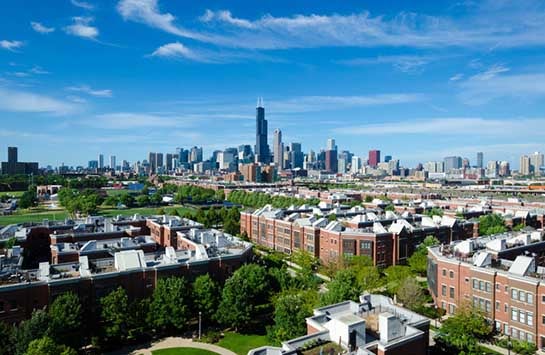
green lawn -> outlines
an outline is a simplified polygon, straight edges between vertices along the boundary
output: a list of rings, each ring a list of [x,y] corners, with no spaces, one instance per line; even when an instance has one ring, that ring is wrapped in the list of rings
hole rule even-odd
[[[19,197],[26,191],[10,191],[4,192],[6,191],[0,191],[0,197],[5,195],[17,197]]]
[[[171,348],[163,349],[152,351],[152,355],[217,355],[217,353],[212,351],[195,348],[182,347],[179,347],[175,348]]]
[[[223,338],[216,344],[219,346],[228,349],[240,355],[246,355],[249,350],[266,345],[270,344],[266,336],[262,335],[249,335],[227,332]]]
[[[5,216],[0,216],[0,226],[3,225],[15,224],[27,222],[39,222],[45,219],[52,220],[63,220],[68,217],[68,213],[64,210],[60,209],[53,211],[44,210],[34,211],[30,211],[20,214],[19,213]],[[160,208],[150,207],[143,208],[117,209],[107,208],[109,209],[100,209],[98,214],[109,217],[120,215],[123,216],[129,216],[137,213],[144,216],[146,215],[157,214]],[[164,207],[163,210],[168,214],[175,208],[180,214],[187,211],[193,212],[194,209],[183,206],[174,206],[172,207]]]

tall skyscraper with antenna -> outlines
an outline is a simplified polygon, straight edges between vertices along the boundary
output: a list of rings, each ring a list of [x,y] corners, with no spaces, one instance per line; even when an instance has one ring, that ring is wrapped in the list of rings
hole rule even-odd
[[[263,98],[258,98],[256,110],[256,134],[255,157],[257,162],[265,164],[270,164],[270,154],[269,147],[267,142],[268,132],[268,124],[265,118],[265,111],[263,103]]]

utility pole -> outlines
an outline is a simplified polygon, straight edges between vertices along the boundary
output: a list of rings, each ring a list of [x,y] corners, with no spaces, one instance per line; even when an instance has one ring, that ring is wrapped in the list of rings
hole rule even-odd
[[[198,338],[200,341],[201,337],[201,331],[202,319],[201,315],[202,317],[202,313],[203,312],[199,311],[199,321]]]

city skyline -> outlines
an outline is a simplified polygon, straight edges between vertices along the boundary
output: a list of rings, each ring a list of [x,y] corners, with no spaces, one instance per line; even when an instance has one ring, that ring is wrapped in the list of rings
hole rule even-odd
[[[5,162],[7,146],[19,146],[21,161],[38,161],[43,165],[84,165],[102,152],[107,160],[114,154],[118,162],[142,160],[149,151],[172,152],[178,147],[203,146],[207,157],[214,150],[255,142],[255,97],[264,96],[268,125],[268,143],[271,148],[274,129],[281,129],[283,143],[300,142],[304,152],[323,149],[328,138],[334,137],[339,150],[348,150],[363,158],[369,150],[378,149],[409,166],[454,155],[469,158],[474,166],[476,152],[483,152],[486,160],[507,160],[517,169],[520,156],[545,149],[539,128],[544,124],[543,111],[543,22],[538,20],[545,12],[541,2],[524,1],[511,4],[502,2],[410,4],[404,2],[323,4],[278,2],[247,6],[229,3],[180,4],[153,0],[104,2],[90,0],[86,9],[65,0],[53,9],[38,1],[24,1],[2,4],[4,19],[0,33],[0,160]],[[489,25],[502,22],[502,29]]]

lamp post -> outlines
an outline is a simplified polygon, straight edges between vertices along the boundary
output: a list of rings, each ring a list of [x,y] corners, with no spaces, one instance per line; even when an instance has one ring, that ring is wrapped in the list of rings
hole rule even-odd
[[[201,328],[202,330],[201,325],[202,313],[203,312],[199,311],[199,324],[198,335],[198,339],[201,340]]]
[[[512,336],[508,335],[508,341],[507,345],[508,351],[508,355],[512,354],[511,353],[510,351],[511,349],[511,337]]]

